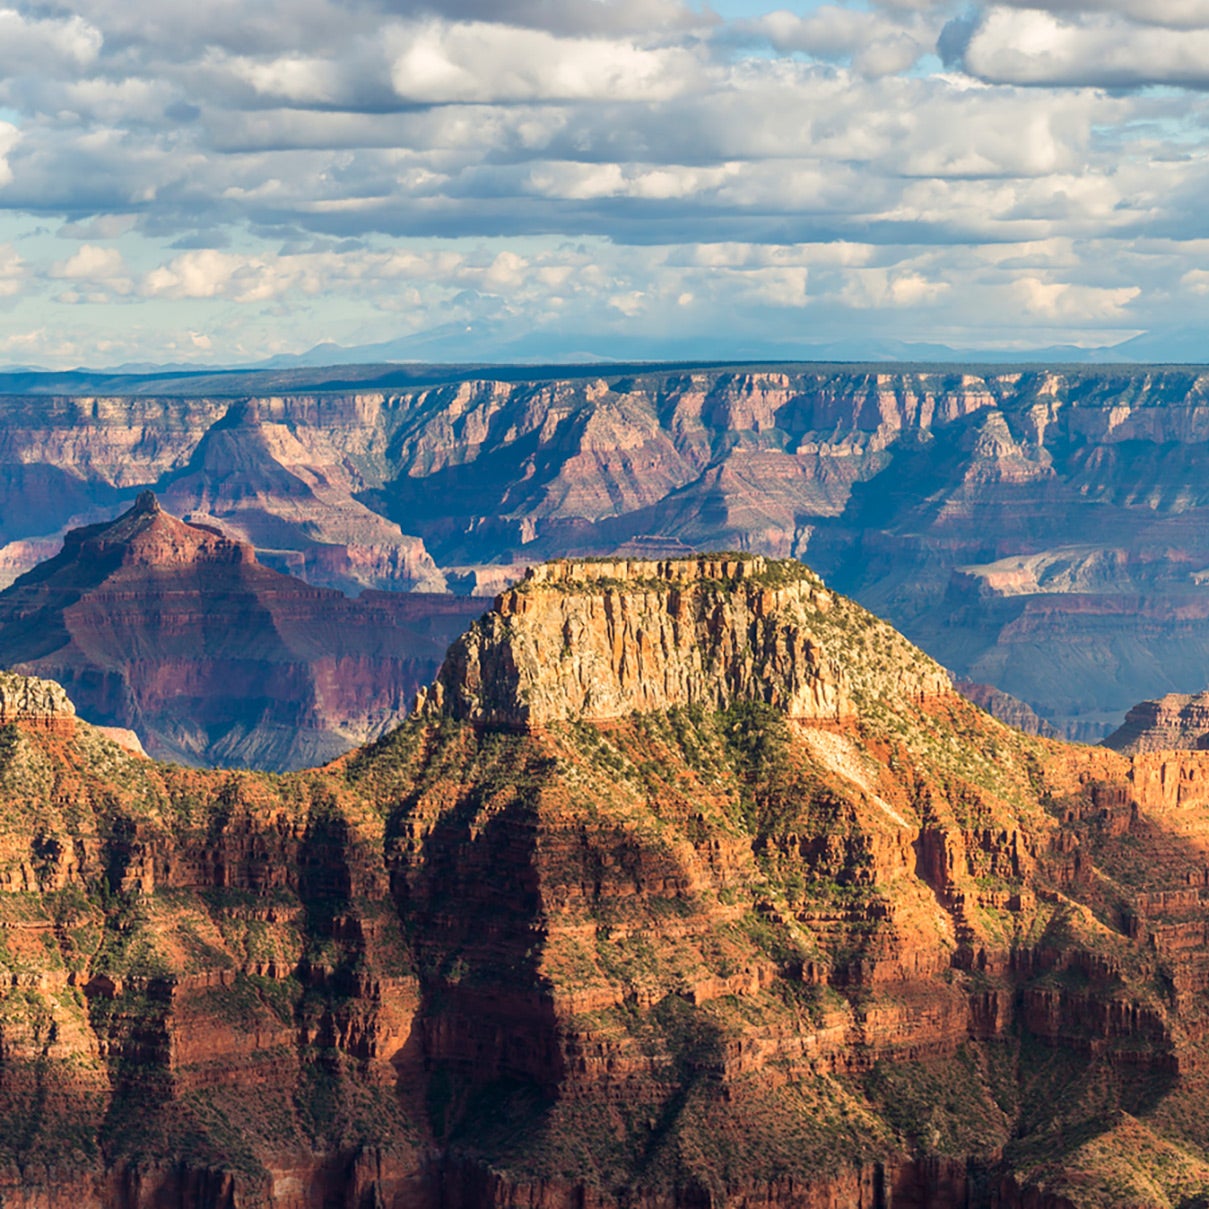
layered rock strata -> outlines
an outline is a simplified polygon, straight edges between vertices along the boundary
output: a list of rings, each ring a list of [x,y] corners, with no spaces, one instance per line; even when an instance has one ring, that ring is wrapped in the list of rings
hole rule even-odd
[[[1130,709],[1122,726],[1103,741],[1105,746],[1127,753],[1158,751],[1170,749],[1201,750],[1209,748],[1209,691],[1196,694],[1168,694],[1158,700],[1142,702]]]
[[[221,526],[255,546],[263,562],[321,585],[349,588],[500,588],[500,569],[557,555],[614,553],[657,558],[722,547],[809,558],[833,584],[890,618],[956,674],[1010,693],[1040,710],[1068,735],[1097,740],[1116,727],[1132,703],[1209,684],[1209,526],[1205,525],[1209,379],[1196,368],[936,370],[792,365],[760,368],[591,371],[525,380],[516,372],[387,388],[281,394],[271,378],[255,397],[0,397],[0,577],[14,577],[53,550],[66,529],[109,517],[141,488],[154,487],[177,513]]]
[[[116,521],[69,532],[60,553],[0,593],[0,666],[51,677],[65,684],[89,719],[136,732],[154,755],[197,763],[224,763],[279,769],[323,762],[401,722],[419,686],[433,677],[447,644],[486,602],[440,595],[367,593],[355,601],[261,567],[251,547],[211,527],[185,523],[165,512],[149,491]]]
[[[558,562],[532,569],[519,586],[498,596],[494,610],[453,645],[423,709],[467,720],[495,724],[532,725],[573,718],[602,721],[631,713],[688,706],[721,711],[740,701],[760,701],[799,719],[838,720],[852,716],[863,673],[856,658],[844,666],[822,650],[816,633],[852,623],[852,607],[803,571],[788,575],[762,557],[721,557],[689,560]],[[951,688],[947,673],[909,648],[888,626],[862,618],[862,643],[881,640],[902,655],[897,688],[907,698],[925,699]]]
[[[989,685],[966,680],[955,681],[957,691],[999,720],[1027,734],[1050,738],[1061,737],[1055,727],[1024,702]]]
[[[323,770],[279,778],[163,766],[128,755],[82,722],[59,730],[19,717],[0,733],[0,1196],[15,1209],[89,1205],[490,1207],[851,1206],[1191,1206],[1209,1193],[1204,1004],[1209,988],[1209,754],[1124,756],[1020,735],[949,690],[937,665],[800,566],[727,558],[634,564],[563,563],[537,573],[462,642],[419,711],[393,735]],[[576,621],[600,691],[585,699],[578,676],[533,664],[539,637]],[[794,687],[821,668],[844,693],[846,709],[796,712]],[[625,668],[650,655],[659,699],[638,696]],[[718,644],[698,666],[677,625]],[[732,677],[726,690],[701,699],[705,673]]]

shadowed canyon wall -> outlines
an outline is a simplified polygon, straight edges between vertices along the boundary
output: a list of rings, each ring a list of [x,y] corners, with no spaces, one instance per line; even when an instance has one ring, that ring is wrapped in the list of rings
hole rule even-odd
[[[489,602],[446,594],[364,592],[357,600],[260,566],[251,547],[207,526],[185,523],[163,511],[153,493],[144,492],[129,511],[112,521],[68,532],[61,552],[0,592],[0,667],[51,678],[66,686],[85,718],[135,732],[154,756],[188,762],[280,770],[318,765],[398,726],[439,667],[448,644]]]

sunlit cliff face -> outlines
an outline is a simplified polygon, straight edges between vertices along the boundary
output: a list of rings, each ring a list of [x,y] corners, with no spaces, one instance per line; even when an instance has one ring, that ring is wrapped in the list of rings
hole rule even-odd
[[[0,399],[0,579],[10,579],[55,554],[67,529],[117,516],[140,490],[154,484],[168,512],[230,533],[255,547],[259,561],[322,587],[499,593],[545,557],[612,554],[673,557],[710,549],[806,557],[829,583],[883,612],[957,676],[1017,696],[1070,738],[1097,741],[1119,725],[1130,706],[1171,691],[1198,692],[1208,683],[1204,460],[1208,427],[1205,377],[1194,369],[986,370],[786,366],[571,373],[518,381],[450,370],[399,369],[399,386],[259,395],[256,375],[222,380],[252,396],[10,396]]]
[[[7,1203],[56,1206],[66,1193],[129,1209],[159,1197],[210,1207],[255,1201],[284,1209],[351,1196],[388,1204],[663,1206],[702,1190],[779,1209],[876,1202],[886,1189],[921,1203],[967,1203],[991,1187],[1004,1209],[1119,1203],[1159,1206],[1209,1188],[1200,1153],[1206,758],[1196,753],[1137,756],[1037,740],[1003,727],[952,692],[923,653],[798,564],[728,554],[709,559],[563,562],[540,568],[461,640],[420,710],[394,734],[321,770],[279,777],[161,765],[125,752],[76,716],[57,685],[0,676],[0,961],[0,1029],[5,1055],[0,1117],[0,1181]],[[825,669],[849,690],[846,710],[804,714],[784,689],[802,669]],[[569,626],[568,649],[552,669],[531,666],[533,636]],[[666,698],[637,700],[631,666]]]

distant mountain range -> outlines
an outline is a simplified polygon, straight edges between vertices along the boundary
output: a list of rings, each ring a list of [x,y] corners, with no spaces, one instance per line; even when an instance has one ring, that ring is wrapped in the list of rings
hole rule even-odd
[[[67,389],[67,383],[113,381],[139,394],[158,382],[160,390],[232,375],[266,372],[265,389],[270,389],[273,373],[307,371],[294,381],[295,388],[401,373],[406,381],[430,380],[494,366],[523,367],[531,372],[549,366],[574,374],[574,367],[612,368],[631,363],[656,368],[679,364],[841,363],[964,364],[990,365],[1209,364],[1209,328],[1197,327],[1142,333],[1112,345],[1089,348],[1072,345],[1054,345],[1029,349],[957,348],[940,343],[899,341],[881,338],[784,341],[616,336],[591,333],[526,333],[519,335],[489,324],[449,324],[408,336],[348,347],[328,340],[298,354],[278,354],[253,363],[131,362],[115,366],[56,371],[34,366],[0,366],[0,390]]]

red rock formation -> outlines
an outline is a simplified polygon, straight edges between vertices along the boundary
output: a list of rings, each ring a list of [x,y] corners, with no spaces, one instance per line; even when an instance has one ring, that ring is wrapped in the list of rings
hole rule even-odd
[[[211,527],[181,522],[164,512],[150,492],[114,523],[69,532],[61,553],[0,594],[0,665],[49,676],[67,685],[89,718],[136,731],[154,754],[185,760],[283,768],[321,762],[377,735],[403,719],[419,686],[431,678],[449,641],[483,605],[469,598],[371,593],[356,601],[260,567],[251,548]]]
[[[722,547],[809,557],[831,584],[887,615],[945,665],[1040,708],[1070,737],[1102,739],[1135,701],[1209,684],[1209,607],[1202,585],[1209,567],[1203,464],[1209,380],[1200,370],[1104,369],[972,372],[789,366],[784,368],[630,371],[525,381],[430,377],[426,386],[279,395],[272,381],[245,400],[147,397],[0,399],[0,583],[45,555],[47,538],[109,514],[139,486],[155,486],[178,514],[220,523],[255,546],[265,564],[332,587],[411,587],[477,583],[498,591],[499,567],[555,556],[614,553],[662,558]]]
[[[119,1209],[156,1205],[638,1207],[996,1206],[1001,1209],[1193,1203],[1208,1192],[1204,994],[1209,992],[1209,846],[1201,756],[1124,756],[1029,738],[991,719],[945,687],[936,665],[866,614],[798,567],[727,558],[663,564],[560,564],[534,577],[470,635],[420,712],[393,735],[321,771],[279,778],[178,769],[127,756],[83,723],[61,732],[18,718],[0,737],[0,1193],[16,1209],[55,1206],[67,1195]],[[537,636],[579,620],[604,709],[594,715],[571,678],[533,662]],[[848,688],[844,717],[793,716],[787,684],[821,666]],[[623,669],[645,649],[643,635],[659,635],[659,700],[636,697]],[[729,631],[727,656],[695,666],[695,649]],[[811,647],[780,644],[809,610]],[[705,670],[728,683],[700,700]]]
[[[962,695],[1001,721],[1028,734],[1048,738],[1059,738],[1057,730],[1025,703],[989,685],[967,680],[957,680],[954,686]]]

